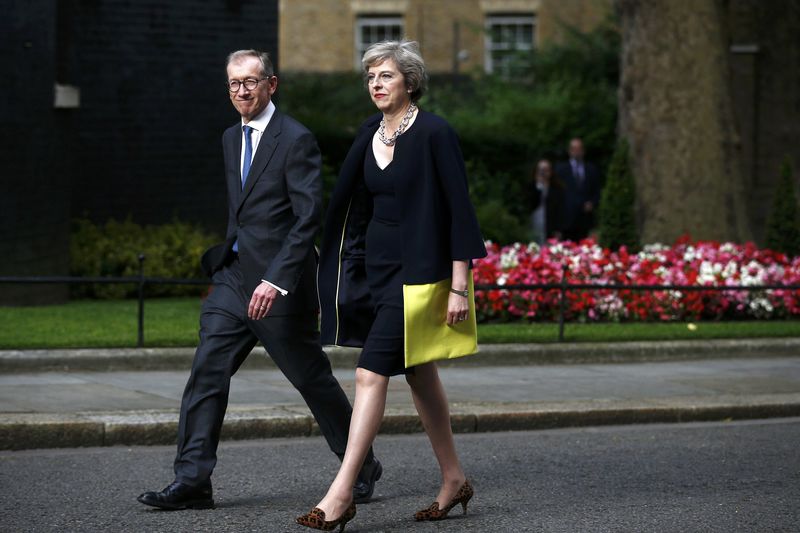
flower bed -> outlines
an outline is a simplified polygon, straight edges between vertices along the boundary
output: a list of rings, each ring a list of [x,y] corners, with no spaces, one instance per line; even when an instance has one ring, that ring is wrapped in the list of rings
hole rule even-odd
[[[488,257],[474,262],[475,283],[507,285],[547,283],[561,283],[562,264],[568,265],[567,278],[569,283],[648,285],[743,286],[780,284],[785,285],[800,285],[800,257],[789,258],[783,254],[757,248],[754,244],[695,242],[683,237],[671,247],[659,244],[648,245],[638,254],[629,253],[624,247],[614,252],[604,249],[589,239],[577,243],[553,241],[544,246],[516,244],[502,247],[487,241]],[[800,291],[777,290],[757,291],[686,291],[576,290],[567,292],[566,319],[584,321],[735,319],[756,319],[800,317]],[[478,290],[476,294],[476,310],[480,322],[525,319],[532,321],[555,320],[559,311],[559,290]]]

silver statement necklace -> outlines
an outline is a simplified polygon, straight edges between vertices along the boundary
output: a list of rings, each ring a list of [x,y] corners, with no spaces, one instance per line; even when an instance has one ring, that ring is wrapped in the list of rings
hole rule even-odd
[[[404,132],[414,113],[417,107],[413,102],[409,107],[398,128],[390,138],[387,138],[385,134],[386,127],[385,118],[381,120],[378,132],[378,135],[381,142],[388,146],[393,146],[400,135]]]

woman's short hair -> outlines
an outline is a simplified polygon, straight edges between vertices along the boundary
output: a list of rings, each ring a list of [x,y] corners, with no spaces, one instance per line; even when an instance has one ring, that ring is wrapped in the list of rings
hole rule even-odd
[[[390,59],[394,61],[404,78],[407,87],[410,91],[410,97],[412,102],[418,101],[426,91],[428,79],[424,61],[419,50],[418,42],[408,40],[394,41],[390,40],[376,43],[370,46],[365,52],[362,59],[363,72],[365,76],[370,68],[385,61]]]
[[[274,76],[274,68],[269,55],[267,52],[253,49],[249,49],[245,50],[238,50],[233,52],[228,55],[226,63],[226,67],[232,63],[240,61],[248,57],[254,57],[260,60],[262,67],[264,77],[270,78],[270,77]]]

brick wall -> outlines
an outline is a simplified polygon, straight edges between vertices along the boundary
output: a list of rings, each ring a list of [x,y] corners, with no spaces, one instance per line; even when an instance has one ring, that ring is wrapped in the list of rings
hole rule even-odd
[[[0,275],[62,275],[68,273],[69,219],[84,215],[97,222],[128,217],[139,223],[156,224],[179,218],[200,223],[222,234],[226,217],[220,138],[223,130],[239,119],[224,90],[224,60],[229,51],[241,48],[277,50],[277,0],[134,2],[119,0],[3,0],[0,33],[0,54],[12,63],[0,83],[0,129],[4,138],[0,146],[0,252],[3,257]],[[48,286],[14,287],[0,285],[0,303],[15,304],[60,300],[66,296],[66,289]],[[55,82],[80,88],[80,107],[71,109],[53,109]]]
[[[282,68],[288,71],[337,72],[352,70],[354,62],[354,19],[348,0],[324,0],[306,1],[280,0],[280,61]]]
[[[274,51],[277,44],[277,2],[264,0],[213,2],[179,0],[168,2],[132,2],[121,0],[81,1],[76,14],[74,82],[81,90],[78,143],[81,165],[74,181],[72,199],[73,215],[87,214],[96,221],[130,216],[142,223],[161,223],[176,217],[204,224],[222,233],[226,214],[220,138],[223,130],[238,119],[225,90],[224,60],[230,51],[241,48],[256,48]]]
[[[285,70],[316,72],[350,71],[354,68],[355,21],[359,15],[402,15],[406,37],[419,41],[430,72],[452,73],[456,39],[454,22],[458,22],[458,49],[468,52],[458,66],[460,73],[482,70],[484,66],[485,15],[494,14],[537,14],[536,46],[563,39],[564,24],[583,30],[589,30],[605,19],[611,10],[612,0],[322,0],[310,1],[280,0],[280,47],[281,61]]]
[[[0,56],[12,62],[2,81],[0,104],[0,128],[3,140],[0,144],[0,182],[2,186],[0,201],[0,275],[30,275],[67,274],[68,264],[69,174],[63,171],[64,161],[60,147],[69,136],[70,117],[53,109],[53,89],[55,78],[55,38],[56,2],[52,0],[32,0],[28,2],[4,2],[0,8],[4,12],[0,40]],[[29,304],[63,300],[66,296],[66,287],[0,285],[0,304]]]
[[[590,30],[606,20],[613,10],[613,0],[543,0],[537,19],[537,43],[542,44],[548,42],[562,42],[570,28],[585,31]]]

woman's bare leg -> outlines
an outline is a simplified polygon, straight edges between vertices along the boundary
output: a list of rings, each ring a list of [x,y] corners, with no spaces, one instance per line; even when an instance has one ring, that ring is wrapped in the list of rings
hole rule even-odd
[[[362,368],[356,368],[356,389],[346,451],[340,468],[326,495],[317,506],[325,512],[327,522],[341,517],[352,501],[353,487],[382,421],[385,407],[389,378]]]
[[[405,376],[411,388],[413,400],[431,444],[440,467],[443,483],[436,500],[442,508],[450,502],[466,479],[455,449],[450,420],[448,401],[434,362],[415,367],[415,374]]]

